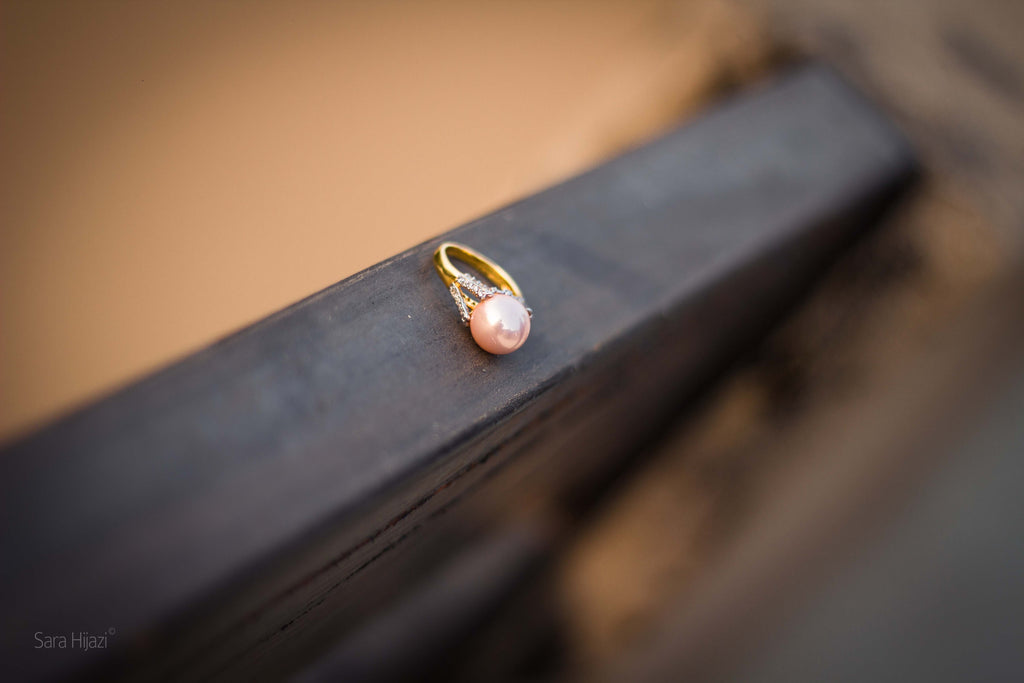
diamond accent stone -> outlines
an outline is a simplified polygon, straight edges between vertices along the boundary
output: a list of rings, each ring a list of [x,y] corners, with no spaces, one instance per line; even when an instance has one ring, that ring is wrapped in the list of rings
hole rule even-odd
[[[497,294],[503,294],[513,297],[525,305],[525,300],[507,289],[499,289],[494,286],[486,284],[468,273],[463,273],[450,285],[449,290],[458,308],[463,323],[468,325],[470,321],[471,310],[464,291],[474,296],[479,302]],[[533,313],[532,309],[527,308],[528,314],[532,317]]]
[[[455,281],[464,289],[467,290],[480,300],[492,295],[499,291],[496,287],[487,285],[471,275],[464,273]]]
[[[468,325],[470,318],[470,312],[465,300],[457,283],[453,282],[450,287],[449,290],[454,299],[459,310],[460,316],[463,323]]]

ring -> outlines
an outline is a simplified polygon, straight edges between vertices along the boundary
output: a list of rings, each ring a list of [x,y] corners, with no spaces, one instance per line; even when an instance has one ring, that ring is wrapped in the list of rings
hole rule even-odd
[[[474,340],[486,352],[501,355],[510,353],[521,347],[529,335],[533,310],[527,307],[520,288],[506,271],[488,258],[468,247],[452,242],[444,242],[435,250],[433,258],[435,267],[454,299],[463,323],[469,327]],[[494,284],[486,284],[471,274],[461,271],[453,266],[451,258],[455,258],[467,264]]]

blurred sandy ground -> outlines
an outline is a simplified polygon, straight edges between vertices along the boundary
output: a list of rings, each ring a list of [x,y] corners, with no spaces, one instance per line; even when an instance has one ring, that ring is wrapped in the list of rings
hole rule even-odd
[[[265,3],[4,2],[0,18],[0,439],[18,433],[423,240],[577,171],[676,122],[728,73],[755,70],[766,47],[747,15],[719,1],[645,2],[505,2]]]

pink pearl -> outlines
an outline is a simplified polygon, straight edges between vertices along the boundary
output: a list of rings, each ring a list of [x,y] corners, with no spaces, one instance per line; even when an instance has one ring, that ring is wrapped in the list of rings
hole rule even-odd
[[[530,331],[530,317],[524,305],[514,297],[502,294],[496,294],[481,301],[474,309],[470,318],[470,327],[473,338],[482,349],[493,354],[507,354],[519,348],[526,340]]]

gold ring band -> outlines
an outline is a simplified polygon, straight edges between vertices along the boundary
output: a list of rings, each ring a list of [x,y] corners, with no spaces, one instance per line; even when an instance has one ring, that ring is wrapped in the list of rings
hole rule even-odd
[[[449,286],[465,273],[454,267],[448,254],[450,252],[458,259],[472,266],[502,289],[512,292],[515,296],[522,297],[522,291],[509,274],[501,267],[480,253],[464,245],[452,242],[444,242],[434,251],[434,265],[445,284]]]

